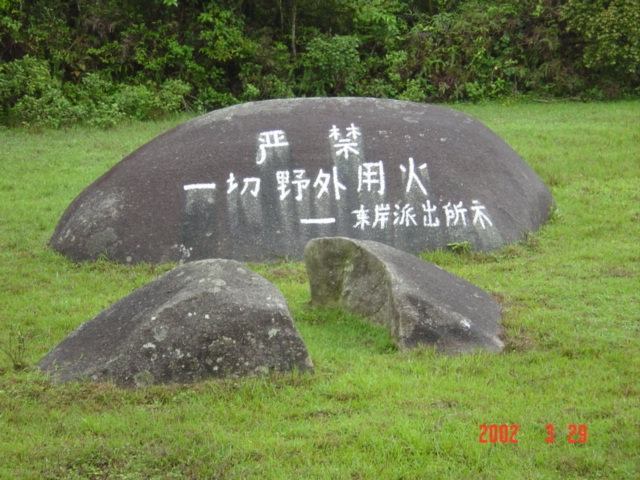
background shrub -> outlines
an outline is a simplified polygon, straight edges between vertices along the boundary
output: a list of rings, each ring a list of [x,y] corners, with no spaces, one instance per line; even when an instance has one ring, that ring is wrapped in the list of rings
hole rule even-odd
[[[415,101],[474,101],[516,95],[531,95],[548,97],[615,98],[640,94],[640,9],[636,0],[316,0],[258,0],[251,2],[228,0],[105,0],[0,0],[0,123],[7,125],[33,125],[61,126],[77,122],[108,126],[124,118],[153,119],[181,109],[209,110],[244,101],[297,96],[350,95],[400,98]]]
[[[561,10],[562,17],[566,23],[568,31],[576,34],[577,39],[584,47],[581,51],[580,57],[585,67],[599,73],[608,75],[621,81],[624,76],[631,75],[637,76],[640,72],[640,5],[637,1],[629,0],[570,0]]]

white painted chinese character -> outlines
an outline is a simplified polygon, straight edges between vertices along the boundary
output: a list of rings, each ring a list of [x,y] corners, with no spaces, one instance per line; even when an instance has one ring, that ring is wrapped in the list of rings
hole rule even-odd
[[[235,180],[235,177],[233,173],[230,173],[229,177],[226,182],[229,186],[227,192],[227,194],[229,194],[238,188],[238,184]]]
[[[422,208],[425,213],[423,217],[423,223],[425,227],[436,227],[440,226],[440,221],[438,217],[434,215],[438,207],[435,205],[432,206],[430,200],[427,200],[426,204],[422,204]]]
[[[285,199],[290,193],[289,185],[290,183],[290,172],[285,170],[286,171],[276,171],[276,178],[278,187],[277,187],[280,192],[280,200]]]
[[[258,139],[259,141],[260,157],[255,163],[259,165],[263,164],[266,159],[267,153],[267,149],[279,147],[289,146],[284,130],[273,130],[273,131],[260,132]]]
[[[200,183],[196,184],[191,184],[183,185],[183,187],[184,191],[201,190],[212,190],[216,188],[216,184],[214,183]]]
[[[243,179],[243,188],[241,191],[241,195],[244,195],[248,188],[250,184],[253,184],[253,189],[249,192],[252,196],[257,197],[260,190],[261,179],[257,177],[248,177]]]
[[[333,142],[333,146],[337,157],[344,157],[345,161],[349,159],[350,155],[360,155],[359,145],[357,141],[361,134],[360,129],[355,124],[351,123],[351,125],[346,128],[347,133],[345,137],[343,137],[341,130],[334,124],[330,130],[329,137]]]
[[[306,171],[303,169],[294,169],[293,172],[295,176],[294,180],[291,181],[292,184],[296,185],[297,189],[297,193],[295,199],[300,202],[303,198],[303,191],[307,189],[310,183],[310,179],[305,177]]]
[[[335,125],[333,125],[330,131],[329,138],[335,141],[341,140],[342,136],[340,129]]]
[[[336,154],[339,158],[339,156],[343,156],[347,161],[349,158],[349,154],[351,153],[355,155],[359,155],[358,144],[357,142],[352,141],[348,138],[344,138],[337,141],[339,142],[333,145],[336,150]]]
[[[332,217],[326,217],[324,218],[304,218],[300,219],[300,223],[304,225],[326,225],[336,223],[336,219]]]
[[[485,227],[485,220],[489,225],[493,226],[492,222],[489,218],[484,211],[486,209],[484,205],[481,205],[479,201],[473,199],[471,209],[474,213],[473,221],[473,225],[476,225],[479,221],[483,229],[487,228]]]
[[[351,212],[351,213],[356,215],[357,221],[353,228],[359,228],[364,230],[366,226],[370,226],[369,210],[362,205],[361,205],[359,209]]]
[[[347,137],[348,137],[355,141],[356,140],[361,136],[360,129],[352,123],[351,123],[350,127],[347,127]]]
[[[466,226],[466,215],[467,209],[463,207],[463,203],[462,201],[455,205],[450,202],[445,205],[444,207],[446,218],[446,226],[457,225],[461,220],[464,226]]]
[[[368,192],[372,192],[372,186],[377,185],[379,194],[384,196],[385,190],[385,183],[384,166],[382,161],[377,162],[370,162],[364,163],[358,167],[358,192],[361,192],[365,186]]]
[[[375,218],[372,227],[374,229],[377,225],[381,229],[385,229],[389,221],[390,211],[390,204],[380,204],[375,206]]]
[[[329,187],[332,180],[333,180],[334,193],[336,201],[341,199],[340,190],[346,190],[346,187],[339,181],[337,171],[337,167],[333,167],[333,174],[329,173],[325,173],[321,168],[316,179],[313,185],[314,189],[320,187],[317,198],[321,198],[325,194],[329,194]]]
[[[409,164],[407,184],[406,189],[406,193],[410,192],[412,184],[416,183],[425,196],[428,192],[420,179],[416,173],[414,159],[411,157],[409,157]],[[407,173],[407,169],[404,165],[400,165],[399,169],[400,168],[403,173]],[[419,170],[424,170],[427,168],[427,164],[425,163],[418,167]]]
[[[414,209],[411,205],[405,204],[401,209],[400,205],[396,204],[395,208],[393,225],[399,225],[409,227],[412,223],[415,227],[417,224]]]
[[[321,198],[323,194],[329,194],[329,187],[331,180],[331,173],[325,173],[321,168],[313,185],[314,188],[318,189],[319,186],[320,188],[318,192],[317,198]]]

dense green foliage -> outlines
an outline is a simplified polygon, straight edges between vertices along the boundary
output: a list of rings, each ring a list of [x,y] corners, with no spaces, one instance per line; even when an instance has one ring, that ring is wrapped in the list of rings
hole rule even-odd
[[[292,96],[345,95],[388,97],[420,101],[478,100],[517,94],[530,94],[559,97],[616,98],[640,93],[640,6],[638,0],[258,0],[249,2],[241,0],[0,0],[0,124],[42,124],[54,126],[83,122],[109,126],[124,117],[150,119],[180,109],[207,110],[243,101]]]

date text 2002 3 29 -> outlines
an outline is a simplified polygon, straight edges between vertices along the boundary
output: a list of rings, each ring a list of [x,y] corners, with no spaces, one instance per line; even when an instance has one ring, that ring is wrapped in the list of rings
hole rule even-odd
[[[488,425],[482,424],[480,428],[479,443],[518,443],[517,434],[519,429],[519,425],[496,425],[494,424]],[[567,427],[567,439],[568,443],[587,443],[587,425],[578,425],[572,424]],[[546,426],[547,436],[545,440],[548,443],[553,443],[556,438],[555,426],[550,424]]]

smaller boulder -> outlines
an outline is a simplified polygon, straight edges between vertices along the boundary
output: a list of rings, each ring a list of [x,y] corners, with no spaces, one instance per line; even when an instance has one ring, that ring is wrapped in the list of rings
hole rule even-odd
[[[305,261],[311,289],[312,304],[319,306],[336,306],[368,319],[373,323],[387,327],[401,350],[416,348],[420,345],[434,345],[437,350],[449,353],[467,353],[476,350],[500,351],[505,347],[499,338],[501,315],[501,307],[488,293],[444,269],[409,254],[377,242],[337,237],[315,239],[308,242],[305,251]]]
[[[79,327],[42,359],[38,367],[57,383],[77,380],[112,381],[123,386],[138,386],[161,383],[186,383],[214,377],[235,377],[278,371],[313,371],[313,366],[281,292],[267,280],[237,262],[229,260],[204,260],[179,266],[135,291]]]

